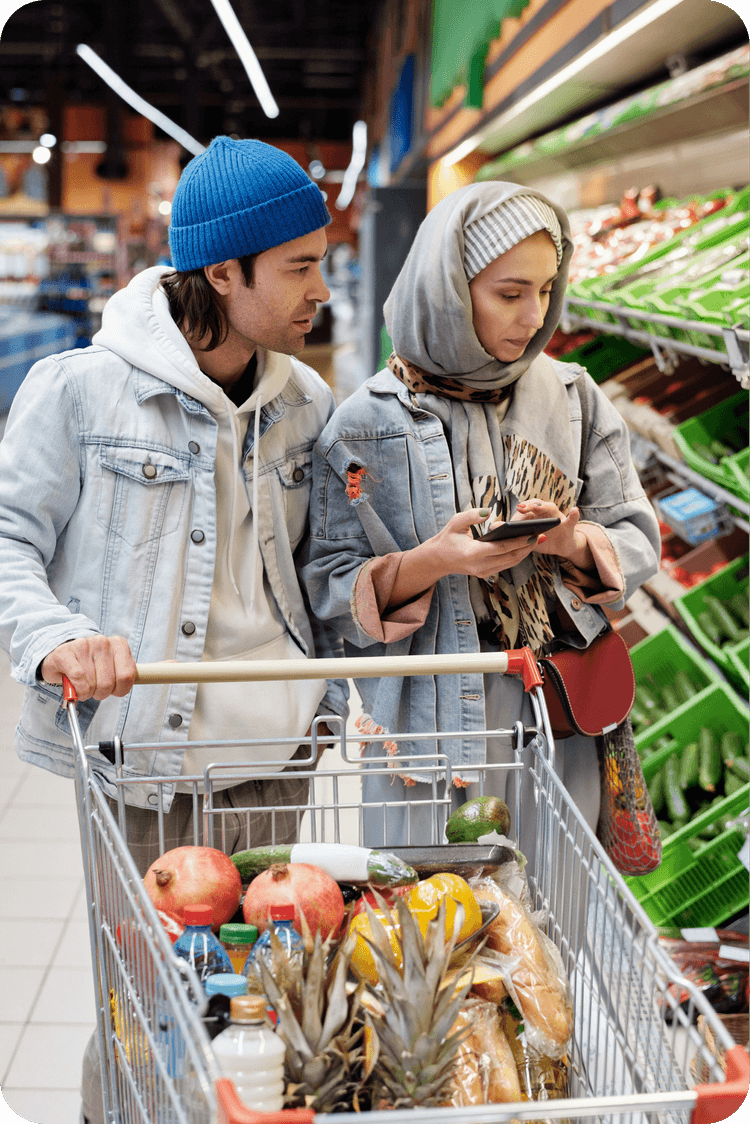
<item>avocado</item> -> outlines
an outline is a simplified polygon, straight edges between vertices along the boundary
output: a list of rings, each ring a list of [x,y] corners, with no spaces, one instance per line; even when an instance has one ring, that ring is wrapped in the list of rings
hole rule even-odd
[[[495,796],[480,796],[466,802],[452,813],[446,826],[446,835],[449,843],[467,843],[477,841],[480,837],[493,831],[506,836],[510,828],[510,812],[505,802]]]

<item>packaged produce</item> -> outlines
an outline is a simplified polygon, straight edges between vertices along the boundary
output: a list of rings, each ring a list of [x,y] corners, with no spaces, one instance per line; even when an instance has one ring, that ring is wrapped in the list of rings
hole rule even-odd
[[[536,924],[524,904],[509,890],[491,878],[472,879],[472,888],[478,900],[496,902],[500,908],[498,915],[488,926],[485,953],[493,950],[506,970],[505,982],[508,992],[523,1018],[528,1042],[539,1054],[554,1059],[562,1057],[568,1049],[573,1030],[572,998],[557,949]]]
[[[328,843],[308,843],[291,845],[263,846],[235,853],[231,859],[239,871],[243,880],[247,882],[253,879],[261,872],[278,863],[304,863],[316,866],[337,881],[370,883],[377,886],[394,886],[417,882],[417,873],[397,856],[390,853],[346,844]]]

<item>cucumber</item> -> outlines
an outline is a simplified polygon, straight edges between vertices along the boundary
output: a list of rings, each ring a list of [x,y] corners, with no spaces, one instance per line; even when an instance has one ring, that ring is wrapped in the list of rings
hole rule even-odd
[[[684,669],[678,669],[675,673],[673,679],[674,687],[682,703],[691,701],[696,693],[696,687]]]
[[[746,783],[750,780],[750,763],[746,757],[737,757],[731,764],[727,764],[728,769],[736,776]]]
[[[703,790],[710,793],[714,793],[722,775],[722,760],[719,745],[713,733],[709,728],[701,727],[699,734],[699,774],[698,783]]]
[[[724,791],[726,796],[732,795],[740,789],[744,787],[745,782],[733,772],[729,769],[725,769],[724,774]]]
[[[658,820],[658,826],[661,838],[663,840],[667,839],[670,835],[674,834],[675,828],[672,824],[664,820]]]
[[[712,594],[705,594],[704,599],[705,609],[714,620],[717,626],[730,642],[734,643],[742,638],[742,631],[732,614],[728,610],[725,604]]]
[[[666,806],[673,823],[679,819],[686,823],[689,818],[689,810],[684,798],[679,782],[680,762],[678,755],[673,753],[667,760],[664,766],[664,791]]]
[[[250,881],[260,873],[276,863],[308,863],[319,867],[337,881],[357,883],[371,883],[381,886],[394,886],[410,884],[418,881],[417,872],[397,856],[388,852],[336,843],[310,843],[303,844],[263,846],[235,853],[231,858],[244,881]]]
[[[659,701],[658,696],[654,691],[650,685],[644,682],[636,683],[635,694],[635,702],[640,710],[646,712],[659,709]]]
[[[725,731],[720,740],[720,753],[726,767],[730,767],[735,759],[744,755],[742,740],[739,734],[735,731]]]
[[[664,806],[665,802],[663,769],[659,769],[648,784],[648,791],[655,814],[658,814]]]
[[[665,713],[669,713],[678,708],[682,701],[675,687],[670,684],[663,686],[661,696],[663,708]]]
[[[746,591],[734,594],[730,599],[728,603],[732,610],[747,628],[750,623],[750,604],[748,600],[748,593]]]
[[[699,777],[699,744],[695,742],[685,746],[682,752],[680,760],[680,772],[679,781],[680,785],[683,790],[690,788],[698,783]]]
[[[696,613],[696,620],[701,630],[709,640],[718,646],[722,644],[722,632],[717,626],[712,616],[706,610]]]
[[[692,443],[691,447],[694,454],[710,464],[715,465],[719,463],[718,458],[707,444],[700,443]]]

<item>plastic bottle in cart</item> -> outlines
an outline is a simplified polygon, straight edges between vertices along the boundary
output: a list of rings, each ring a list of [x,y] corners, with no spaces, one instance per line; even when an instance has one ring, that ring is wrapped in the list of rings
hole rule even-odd
[[[233,1081],[240,1099],[247,1108],[258,1111],[278,1112],[283,1108],[285,1044],[266,1023],[266,999],[262,994],[232,998],[230,1010],[231,1024],[211,1042],[221,1073]]]
[[[173,949],[176,955],[190,964],[194,969],[202,985],[213,974],[222,973],[233,974],[233,966],[223,946],[211,930],[214,909],[209,905],[196,904],[184,906],[183,916],[185,931],[174,944]]]
[[[258,938],[258,930],[255,925],[231,924],[222,925],[219,932],[219,938],[233,964],[235,972],[242,973],[250,951]]]
[[[248,994],[266,994],[258,962],[262,957],[273,976],[275,973],[271,940],[271,931],[275,932],[284,950],[289,971],[289,978],[282,983],[294,1007],[301,988],[304,944],[302,938],[293,926],[295,909],[294,905],[285,905],[271,906],[269,910],[270,924],[263,932],[251,950],[243,969],[248,981]]]

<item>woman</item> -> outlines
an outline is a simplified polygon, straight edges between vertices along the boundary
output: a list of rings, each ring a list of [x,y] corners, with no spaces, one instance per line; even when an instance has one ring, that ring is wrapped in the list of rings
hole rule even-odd
[[[316,444],[311,502],[311,555],[303,573],[314,613],[341,630],[348,654],[427,654],[531,647],[536,653],[555,639],[583,649],[608,625],[602,605],[617,607],[657,569],[660,542],[657,522],[630,459],[627,429],[619,415],[581,367],[552,360],[543,354],[560,317],[572,246],[566,214],[536,191],[496,181],[462,188],[438,204],[425,218],[383,310],[394,351],[387,366],[339,407]],[[462,732],[460,739],[390,743],[397,777],[363,776],[363,802],[404,801],[401,808],[373,809],[365,823],[370,845],[429,842],[430,815],[408,803],[432,796],[412,757],[438,749],[450,758],[454,805],[473,795],[482,765],[512,761],[510,739],[472,737],[472,731],[509,728],[532,717],[521,683],[509,677],[475,674],[432,677],[366,679],[357,683],[364,707],[363,733]],[[587,821],[595,828],[600,804],[594,739],[575,737],[558,743],[556,768]],[[474,536],[480,524],[519,520],[518,538],[484,543]],[[538,538],[523,533],[525,519],[558,516],[559,526]],[[506,771],[489,774],[485,789],[504,795]],[[382,741],[367,746],[364,757],[383,756]],[[533,842],[516,825],[523,850]]]

